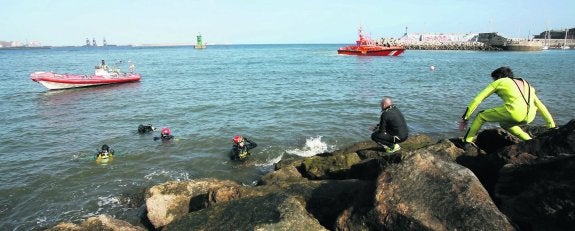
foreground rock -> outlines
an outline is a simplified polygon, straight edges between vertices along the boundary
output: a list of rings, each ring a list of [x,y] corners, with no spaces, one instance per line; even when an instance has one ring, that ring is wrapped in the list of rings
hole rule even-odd
[[[194,213],[191,213],[185,217],[166,226],[163,230],[326,230],[318,221],[306,211],[306,204],[302,198],[292,196],[280,193],[274,193],[263,196],[242,199],[232,201],[218,206],[214,206]]]
[[[91,230],[98,231],[102,230],[119,231],[143,231],[147,229],[132,225],[125,221],[118,220],[106,215],[98,215],[100,216],[91,217],[79,225],[74,224],[70,223],[61,223],[47,230],[52,231],[82,231]]]
[[[374,208],[378,224],[376,229],[397,230],[513,230],[512,226],[505,215],[499,211],[479,181],[470,170],[460,165],[442,159],[430,152],[419,151],[403,160],[400,164],[392,166],[379,176],[377,183],[378,187],[376,191]]]
[[[529,165],[508,165],[504,166],[500,173],[500,176],[495,188],[495,196],[500,202],[500,209],[516,223],[520,227],[524,230],[572,230],[575,225],[575,155],[567,155],[554,158],[546,158],[540,159]]]

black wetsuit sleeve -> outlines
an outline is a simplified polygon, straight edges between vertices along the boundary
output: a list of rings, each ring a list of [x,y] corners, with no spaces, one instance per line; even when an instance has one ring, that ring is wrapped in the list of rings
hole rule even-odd
[[[233,160],[239,159],[239,154],[241,150],[240,150],[238,146],[234,145],[232,148],[230,158]]]
[[[252,149],[258,146],[257,145],[254,141],[253,141],[246,138],[244,138],[246,142],[246,146],[248,150]]]
[[[461,118],[465,120],[466,120],[465,117],[465,116],[467,113],[469,109],[469,107],[467,107]]]
[[[378,125],[377,126],[378,130],[376,131],[379,133],[386,132],[386,117],[385,112],[382,112],[380,116],[380,121]]]

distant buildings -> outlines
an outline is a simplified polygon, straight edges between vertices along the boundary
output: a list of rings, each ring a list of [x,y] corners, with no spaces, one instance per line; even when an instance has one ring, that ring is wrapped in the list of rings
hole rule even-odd
[[[456,34],[436,33],[407,33],[402,37],[398,39],[404,42],[409,43],[409,42],[413,43],[422,42],[440,42],[444,43],[451,42],[470,42],[477,41],[477,33]]]
[[[22,48],[31,47],[29,48],[36,47],[42,47],[41,43],[37,41],[28,41],[25,43],[23,43],[19,41],[0,41],[0,48]]]
[[[534,35],[534,39],[575,39],[575,28],[571,28],[569,29],[553,30],[549,30],[542,32],[538,35]]]

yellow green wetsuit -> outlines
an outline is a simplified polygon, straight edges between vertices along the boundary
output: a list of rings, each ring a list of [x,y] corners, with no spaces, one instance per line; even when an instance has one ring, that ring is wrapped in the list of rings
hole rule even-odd
[[[507,130],[512,134],[523,140],[527,140],[531,139],[530,135],[523,131],[518,125],[530,123],[534,120],[537,111],[539,111],[550,128],[555,127],[554,121],[551,115],[545,106],[538,98],[535,93],[535,89],[525,80],[519,79],[523,84],[525,91],[521,92],[518,84],[512,78],[505,77],[496,80],[490,84],[473,99],[468,106],[466,111],[462,117],[466,121],[483,100],[492,94],[495,93],[503,100],[504,104],[494,108],[484,110],[478,113],[467,132],[464,138],[466,142],[472,142],[484,122],[499,122],[501,127]]]

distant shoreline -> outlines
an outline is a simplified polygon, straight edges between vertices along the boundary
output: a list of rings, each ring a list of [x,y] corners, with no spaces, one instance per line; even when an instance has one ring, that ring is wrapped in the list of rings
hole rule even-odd
[[[427,43],[410,44],[402,44],[406,50],[465,50],[488,51],[499,51],[502,49],[497,49],[486,45],[482,43],[461,42],[451,43],[437,43],[431,42]],[[83,49],[105,49],[128,48],[158,48],[181,47],[189,47],[193,48],[195,44],[132,44],[130,45],[124,45],[92,46],[50,46],[28,47],[0,47],[0,50],[23,50],[46,49],[60,49],[64,48]],[[338,46],[351,45],[348,43],[306,43],[302,44],[207,44],[207,47],[214,46],[283,46],[316,45],[340,45]]]
[[[53,47],[49,46],[43,46],[39,47],[0,47],[0,50],[20,50],[37,49],[50,49]]]

